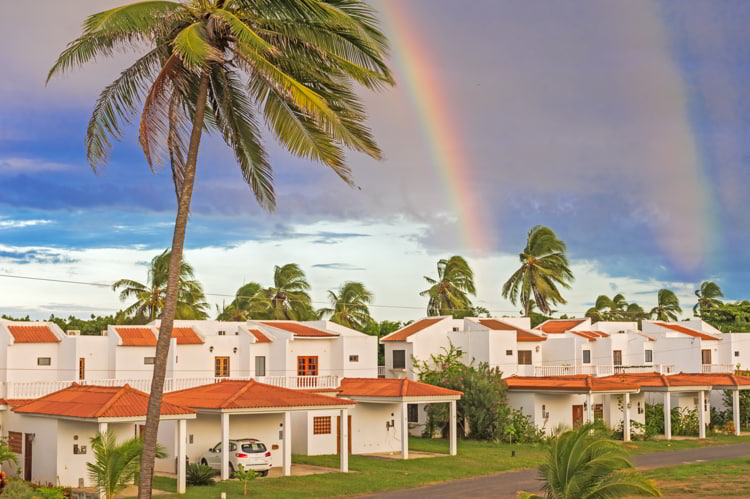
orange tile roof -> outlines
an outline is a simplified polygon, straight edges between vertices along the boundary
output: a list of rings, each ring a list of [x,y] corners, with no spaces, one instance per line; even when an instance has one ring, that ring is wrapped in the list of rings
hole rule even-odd
[[[532,332],[504,322],[496,319],[480,319],[479,323],[484,326],[496,331],[516,331],[516,341],[529,342],[546,341],[546,337],[532,333]]]
[[[587,375],[570,375],[568,376],[526,377],[514,376],[504,379],[507,385],[509,390],[547,390],[581,392],[614,391],[625,390],[638,391],[639,385],[634,381],[628,381],[625,379],[612,379]]]
[[[645,337],[648,341],[653,342],[657,341],[654,338],[640,332],[636,331],[636,334],[641,335],[639,336]]]
[[[249,332],[255,337],[256,341],[256,343],[268,343],[272,341],[263,333],[260,330],[256,329],[250,329]]]
[[[50,327],[45,325],[8,325],[7,327],[14,339],[14,343],[59,343],[60,339],[56,336]]]
[[[575,335],[585,338],[590,341],[596,341],[598,337],[599,336],[591,333],[592,332],[584,331],[575,331],[571,330],[569,332]]]
[[[0,405],[7,405],[12,408],[26,403],[34,399],[0,399]]]
[[[655,372],[653,373],[627,373],[610,376],[598,379],[610,380],[612,382],[628,383],[629,384],[634,383],[641,387],[674,387],[697,386],[750,386],[750,378],[747,378],[727,373],[710,374],[696,373],[681,373],[669,375],[663,375]]]
[[[571,329],[584,322],[587,319],[550,319],[539,325],[535,328],[549,334],[560,334]]]
[[[194,331],[192,327],[173,327],[171,338],[176,338],[176,342],[178,345],[193,344],[203,344],[204,340]]]
[[[661,322],[654,322],[652,323],[668,329],[705,340],[711,340],[718,341],[719,339],[701,332],[676,324]]]
[[[401,397],[415,397],[448,396],[463,395],[462,392],[410,380],[406,379],[386,378],[343,378],[340,387],[340,395],[345,396]]]
[[[339,335],[324,331],[296,322],[274,321],[262,321],[259,323],[269,326],[284,330],[293,334],[298,337],[335,337]]]
[[[414,334],[443,320],[442,316],[437,318],[427,318],[419,320],[382,338],[381,341],[402,341]]]
[[[213,383],[175,392],[165,394],[165,400],[171,403],[198,409],[245,409],[268,408],[285,408],[319,406],[330,406],[351,405],[355,402],[326,395],[321,395],[307,391],[290,389],[273,386],[252,380],[246,381],[226,380],[218,383]]]
[[[14,412],[30,414],[84,418],[116,418],[145,417],[147,413],[149,394],[133,389],[128,385],[120,387],[109,387],[89,385],[79,385],[73,382],[72,386],[37,399],[25,403],[13,409]],[[192,414],[196,411],[163,400],[161,407],[161,415],[173,415]]]
[[[156,336],[153,329],[146,327],[116,327],[115,330],[121,338],[123,346],[156,346]]]

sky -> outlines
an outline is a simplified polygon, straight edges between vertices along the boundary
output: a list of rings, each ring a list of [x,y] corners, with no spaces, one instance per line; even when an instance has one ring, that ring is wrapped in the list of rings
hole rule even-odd
[[[517,267],[528,229],[538,224],[549,226],[567,243],[575,280],[558,312],[582,316],[598,295],[619,293],[649,309],[655,305],[658,288],[675,289],[687,314],[694,303],[693,291],[702,280],[718,281],[729,300],[750,297],[749,142],[750,34],[750,3],[741,1],[651,0],[554,1],[486,0],[372,0],[391,43],[390,63],[398,85],[377,93],[361,90],[373,131],[386,158],[380,162],[355,153],[346,156],[358,188],[350,188],[323,166],[290,156],[267,134],[266,141],[275,171],[278,210],[270,215],[257,206],[229,150],[215,134],[202,142],[185,253],[214,306],[229,302],[237,287],[252,280],[270,286],[274,266],[296,261],[307,272],[316,306],[324,307],[328,291],[350,280],[361,281],[375,293],[372,311],[376,319],[409,320],[425,315],[424,275],[435,276],[437,260],[456,254],[466,257],[476,273],[477,295],[474,301],[497,315],[513,315],[520,309],[500,296],[501,285]],[[136,57],[130,52],[96,62],[45,84],[46,73],[61,50],[78,35],[85,16],[126,2],[119,0],[31,1],[8,4],[0,21],[0,45],[13,48],[0,56],[0,313],[32,316],[109,314],[125,306],[108,287],[10,278],[16,276],[109,284],[120,278],[146,280],[146,262],[170,245],[175,205],[169,170],[149,171],[132,126],[114,149],[107,167],[93,174],[84,157],[84,133],[98,93]],[[32,9],[35,23],[21,22]]]

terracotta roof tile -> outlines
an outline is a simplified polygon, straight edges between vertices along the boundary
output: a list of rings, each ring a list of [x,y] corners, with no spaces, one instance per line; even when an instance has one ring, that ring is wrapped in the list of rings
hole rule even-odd
[[[176,342],[178,345],[193,344],[203,344],[204,340],[194,331],[192,327],[173,327],[172,334],[172,338],[176,338]]]
[[[585,338],[590,341],[595,341],[598,339],[598,335],[596,335],[586,331],[572,331],[571,329],[570,333],[581,337]]]
[[[720,339],[698,331],[676,324],[661,322],[654,322],[652,323],[668,329],[685,334],[687,335],[705,340],[712,340],[717,341]]]
[[[134,389],[127,385],[120,387],[107,387],[91,385],[79,385],[74,382],[72,386],[37,399],[25,403],[13,409],[14,412],[30,414],[84,418],[113,418],[146,417],[148,405],[148,394]],[[194,414],[193,410],[166,401],[161,403],[161,415],[171,415]]]
[[[578,392],[596,391],[612,391],[625,390],[638,391],[639,385],[634,381],[628,381],[625,379],[617,379],[613,380],[608,378],[596,377],[588,375],[572,375],[568,376],[528,377],[512,376],[505,379],[509,390],[548,390]]]
[[[496,319],[479,319],[480,324],[494,331],[516,331],[516,340],[522,342],[529,342],[546,341],[546,337],[534,333],[530,331],[504,322]]]
[[[256,343],[269,343],[272,341],[265,334],[258,329],[250,329],[249,331],[251,335],[255,336]]]
[[[330,406],[351,405],[355,402],[326,395],[321,395],[307,391],[290,389],[272,386],[252,380],[246,381],[225,380],[221,382],[204,385],[188,389],[165,394],[165,400],[178,405],[200,409],[244,409],[267,408],[284,408],[318,406]]]
[[[59,343],[60,339],[55,334],[49,326],[45,325],[8,325],[7,327],[14,339],[14,343]]]
[[[438,317],[436,318],[427,318],[419,320],[382,338],[381,341],[402,341],[414,334],[443,320],[443,317]]]
[[[297,337],[337,337],[338,335],[307,326],[298,322],[274,321],[261,321],[260,323],[265,325],[293,333]]]
[[[410,380],[406,379],[386,378],[343,378],[340,387],[340,395],[345,396],[401,397],[414,397],[447,396],[463,395],[462,392]]]
[[[587,319],[549,319],[535,328],[549,334],[560,334],[572,329],[585,321]]]
[[[122,341],[122,346],[156,346],[156,335],[153,329],[148,327],[116,327],[115,329]]]

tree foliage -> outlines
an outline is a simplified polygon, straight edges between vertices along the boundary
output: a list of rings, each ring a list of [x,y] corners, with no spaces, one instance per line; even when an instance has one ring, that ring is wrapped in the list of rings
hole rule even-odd
[[[650,316],[656,320],[668,322],[669,321],[677,321],[682,311],[679,304],[679,300],[674,292],[668,289],[659,289],[657,296],[657,304],[650,312]]]
[[[593,307],[586,312],[585,316],[591,318],[593,322],[604,321],[638,321],[648,318],[648,314],[644,311],[642,307],[636,303],[628,303],[623,294],[618,293],[614,297],[610,298],[605,295],[598,296]]]
[[[421,291],[420,296],[428,296],[427,316],[450,315],[457,313],[464,313],[472,310],[472,304],[469,297],[476,294],[473,271],[463,257],[457,255],[447,259],[438,260],[437,266],[438,278],[434,279],[424,275],[425,280],[430,286],[427,290]]]
[[[285,265],[274,267],[273,285],[267,288],[263,288],[248,298],[247,309],[249,318],[254,319],[281,320],[309,320],[317,318],[317,314],[312,305],[311,298],[309,294],[310,286],[304,273],[296,263],[290,263]]]
[[[329,300],[331,304],[331,308],[323,308],[317,312],[322,316],[330,316],[330,321],[359,331],[363,331],[374,321],[370,314],[369,305],[372,301],[373,295],[362,283],[349,281],[343,284],[338,291],[329,290]]]
[[[713,308],[719,307],[724,303],[718,299],[724,297],[723,293],[718,284],[710,281],[703,281],[700,286],[700,289],[694,291],[697,298],[697,302],[693,309],[694,316],[702,316],[703,313]]]

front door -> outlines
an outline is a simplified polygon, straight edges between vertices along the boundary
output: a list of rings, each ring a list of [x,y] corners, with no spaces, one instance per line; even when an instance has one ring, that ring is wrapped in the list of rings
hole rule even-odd
[[[215,377],[228,377],[230,372],[229,361],[229,357],[224,356],[220,357],[218,355],[215,359]]]
[[[584,410],[583,405],[572,405],[572,419],[574,428],[582,425],[584,418]]]
[[[26,433],[24,436],[24,480],[31,482],[32,478],[32,443],[34,438],[33,434]]]
[[[621,366],[622,364],[622,351],[620,350],[614,350],[613,353],[613,364],[616,366]]]
[[[712,364],[712,360],[711,351],[710,349],[702,349],[701,352],[702,364],[704,365],[708,365]]]
[[[347,424],[348,428],[348,454],[351,455],[352,453],[352,417],[353,416],[349,415]],[[341,417],[337,415],[337,454],[341,454]]]

